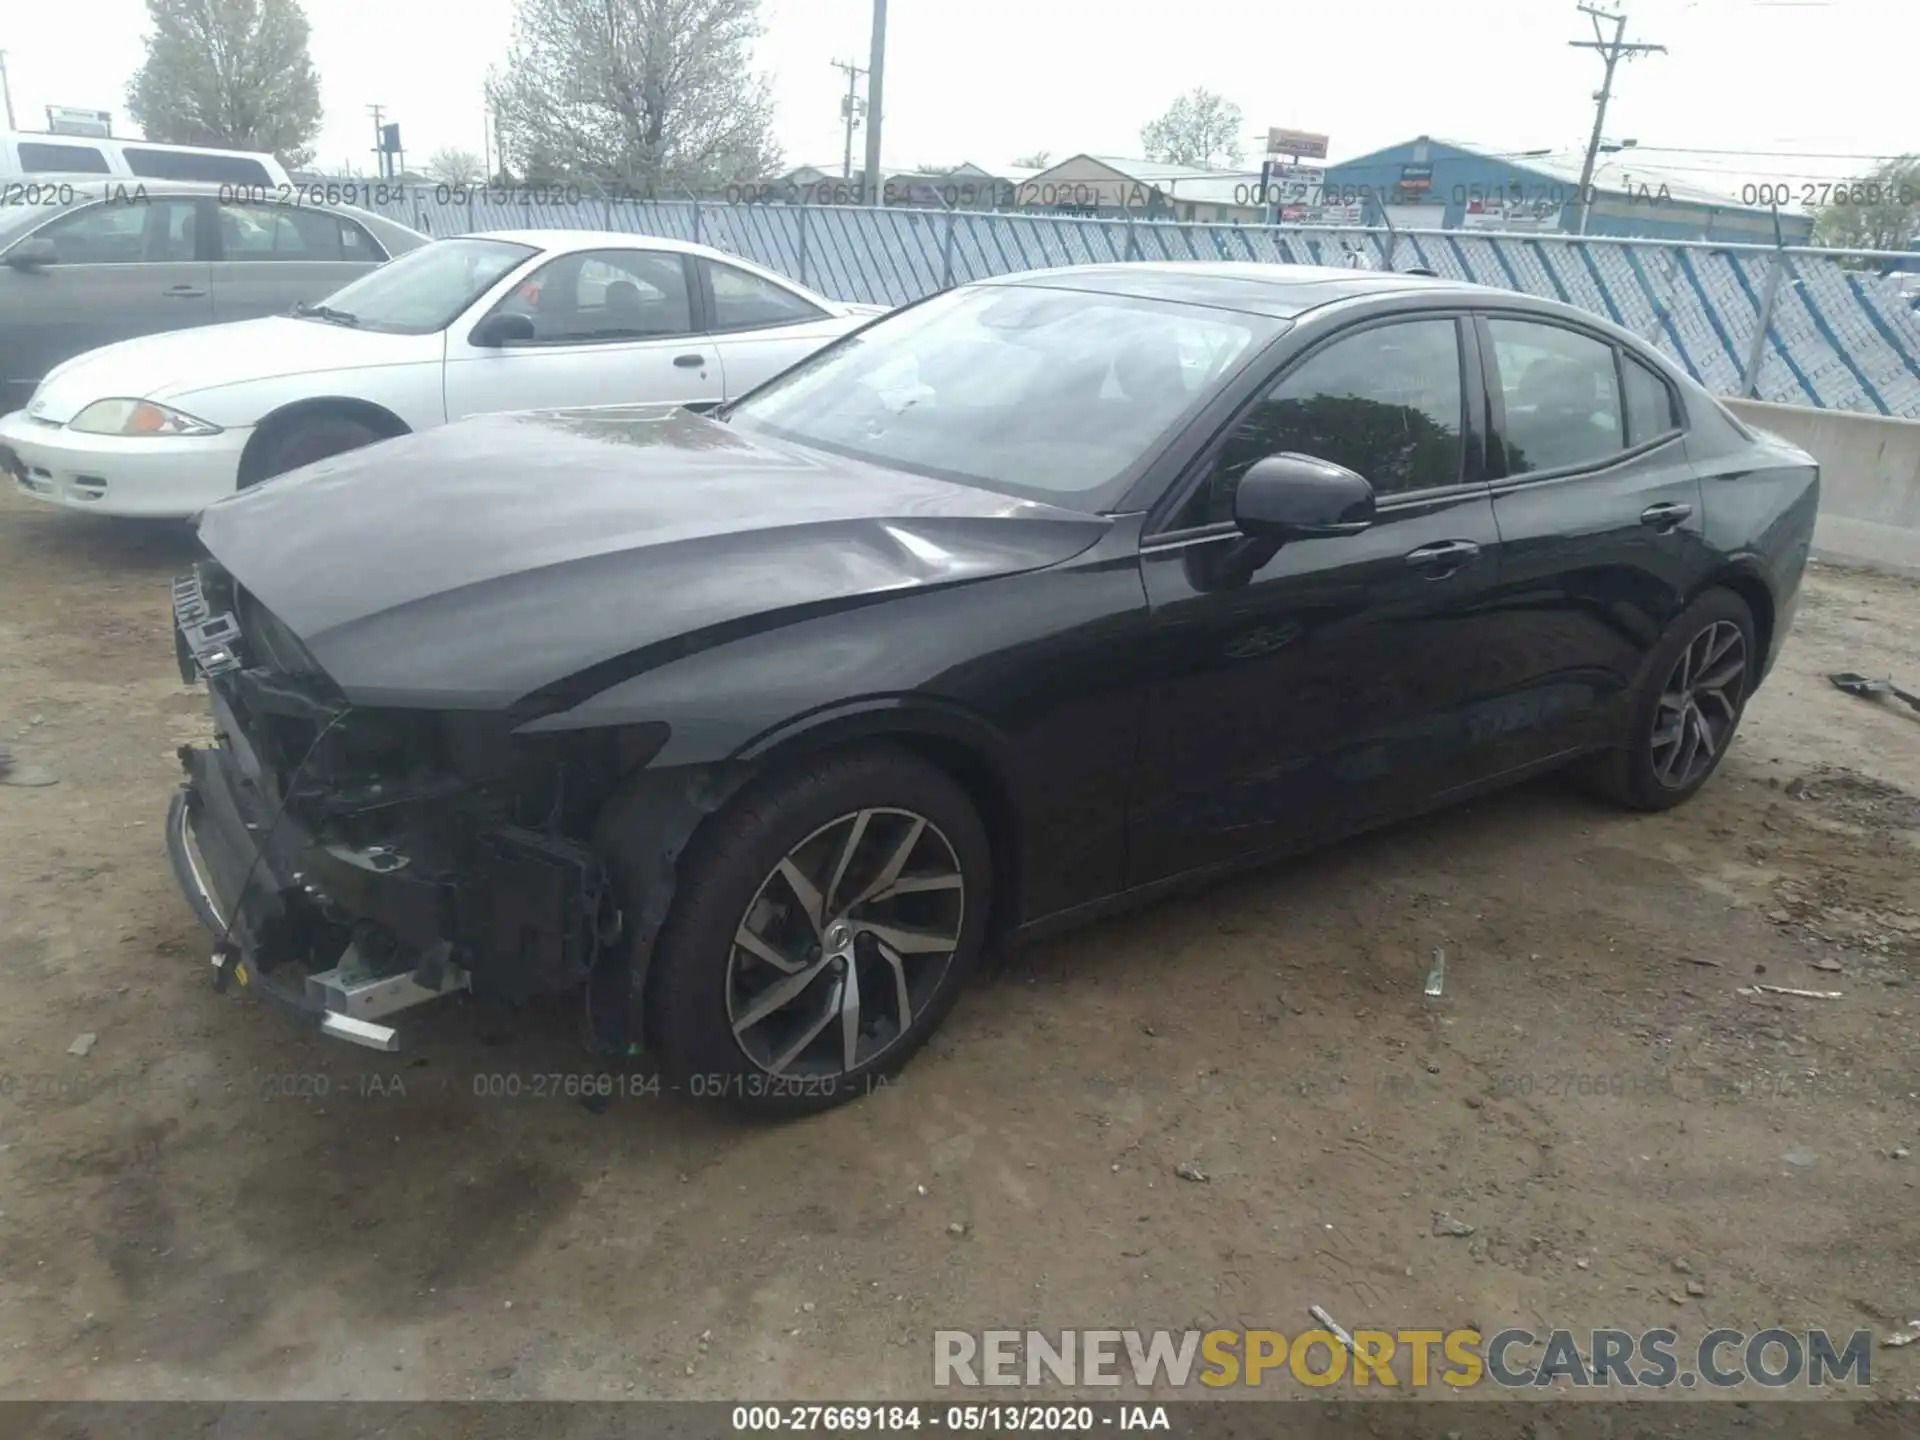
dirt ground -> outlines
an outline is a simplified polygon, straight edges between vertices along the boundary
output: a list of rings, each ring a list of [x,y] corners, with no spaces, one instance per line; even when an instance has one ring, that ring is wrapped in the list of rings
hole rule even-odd
[[[1841,668],[1920,682],[1920,587],[1856,573],[1816,569],[1787,652],[1720,775],[1688,808],[1662,818],[1619,815],[1545,782],[1027,951],[973,991],[898,1084],[870,1101],[804,1123],[764,1128],[694,1101],[480,1098],[486,1076],[592,1071],[571,1012],[501,1015],[458,1001],[430,1019],[415,1054],[384,1057],[304,1035],[258,1001],[211,992],[205,938],[172,886],[160,838],[177,745],[205,733],[204,696],[179,684],[168,634],[164,584],[190,553],[185,533],[89,521],[0,496],[0,743],[59,777],[49,788],[0,788],[0,1394],[16,1398],[925,1397],[935,1328],[1308,1326],[1313,1303],[1348,1327],[1561,1326],[1895,1329],[1920,1315],[1920,1051],[1920,718],[1834,691],[1821,677]],[[1892,1398],[1920,1390],[1920,1346],[1873,1351],[1874,1392]],[[1741,995],[1754,981],[1844,993],[1837,1002]],[[1444,997],[1422,996],[1434,948],[1447,952]],[[1472,1236],[1435,1236],[1439,1212],[1475,1226]]]

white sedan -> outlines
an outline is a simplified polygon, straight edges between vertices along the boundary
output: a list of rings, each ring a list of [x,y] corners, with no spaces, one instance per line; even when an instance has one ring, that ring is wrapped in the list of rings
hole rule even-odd
[[[488,412],[655,401],[708,409],[745,392],[886,308],[833,302],[736,256],[674,240],[614,233],[512,231],[442,239],[397,258],[316,304],[290,314],[147,336],[92,350],[52,369],[23,409],[0,419],[0,462],[25,494],[61,505],[119,516],[187,517],[245,485],[377,440]]]

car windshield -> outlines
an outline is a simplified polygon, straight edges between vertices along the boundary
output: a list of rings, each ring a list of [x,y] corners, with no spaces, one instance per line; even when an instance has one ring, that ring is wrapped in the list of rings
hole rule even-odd
[[[538,252],[532,247],[500,240],[464,237],[433,242],[392,260],[327,297],[320,305],[305,308],[305,315],[322,324],[328,317],[345,318],[363,329],[423,335],[445,329],[484,292],[515,267]]]
[[[827,348],[729,409],[725,418],[738,427],[865,461],[1096,511],[1117,504],[1132,477],[1127,472],[1212,393],[1226,372],[1286,327],[1282,321],[1237,312],[1097,293],[1015,285],[984,285],[938,296]]]

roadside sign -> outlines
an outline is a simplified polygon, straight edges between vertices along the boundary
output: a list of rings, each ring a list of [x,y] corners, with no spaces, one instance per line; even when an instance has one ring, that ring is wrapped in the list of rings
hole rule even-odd
[[[53,133],[104,138],[111,138],[111,113],[106,111],[63,106],[47,105],[46,110],[49,132]]]
[[[1278,156],[1282,155],[1306,158],[1324,159],[1328,156],[1329,137],[1324,134],[1294,130],[1281,127],[1271,127],[1268,133],[1267,150],[1269,154]]]

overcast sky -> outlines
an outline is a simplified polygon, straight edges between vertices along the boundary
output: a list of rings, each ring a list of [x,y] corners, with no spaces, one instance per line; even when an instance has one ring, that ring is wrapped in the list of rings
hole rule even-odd
[[[1241,105],[1250,133],[1278,125],[1329,133],[1336,160],[1426,133],[1513,150],[1584,145],[1602,62],[1565,42],[1592,35],[1573,0],[1347,0],[1330,4],[1265,0],[891,0],[884,146],[888,165],[1003,164],[1030,150],[1138,154],[1138,130],[1182,90],[1204,84]],[[1709,184],[1864,174],[1873,155],[1920,147],[1912,87],[1920,30],[1920,0],[1629,0],[1629,37],[1665,43],[1671,53],[1622,64],[1607,133],[1648,147],[1795,152],[1794,156],[1646,153]],[[516,0],[305,0],[326,113],[317,168],[371,167],[369,102],[400,122],[412,164],[444,145],[481,150],[484,74],[507,53]],[[125,83],[142,58],[143,0],[11,0],[0,8],[0,33],[20,125],[39,129],[47,103],[111,110],[125,134]],[[846,81],[831,60],[867,57],[872,0],[763,0],[765,32],[754,63],[772,77],[788,161],[837,166],[843,147],[837,105]]]

